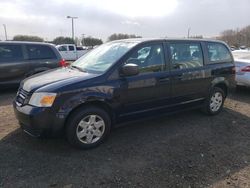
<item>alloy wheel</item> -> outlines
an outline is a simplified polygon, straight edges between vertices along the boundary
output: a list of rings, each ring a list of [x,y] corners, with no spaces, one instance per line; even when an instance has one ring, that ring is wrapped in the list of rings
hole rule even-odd
[[[222,93],[218,92],[215,92],[211,98],[210,101],[210,110],[213,112],[217,112],[220,108],[221,107],[223,102],[223,98]]]
[[[96,142],[103,136],[105,129],[105,123],[103,119],[100,116],[96,115],[90,115],[86,116],[81,120],[77,126],[76,131],[77,138],[83,143],[86,144],[92,144]]]

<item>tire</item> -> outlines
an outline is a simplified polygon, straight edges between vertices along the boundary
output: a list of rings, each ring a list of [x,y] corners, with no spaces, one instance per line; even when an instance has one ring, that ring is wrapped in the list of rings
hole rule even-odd
[[[101,109],[94,106],[85,106],[75,111],[69,118],[66,125],[66,136],[69,143],[76,147],[83,149],[88,149],[93,148],[101,144],[108,136],[110,132],[111,128],[111,122],[110,117],[107,112]]]
[[[207,114],[210,115],[216,115],[222,111],[225,99],[225,93],[221,88],[215,87],[214,87],[211,92],[208,99],[206,101],[204,106],[202,110]]]

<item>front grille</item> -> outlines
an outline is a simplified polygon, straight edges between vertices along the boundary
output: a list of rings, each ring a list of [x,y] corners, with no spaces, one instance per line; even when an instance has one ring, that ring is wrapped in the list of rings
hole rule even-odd
[[[30,97],[30,93],[26,91],[21,88],[18,90],[18,92],[15,100],[17,105],[20,106],[24,106],[22,105],[28,104],[29,99]]]

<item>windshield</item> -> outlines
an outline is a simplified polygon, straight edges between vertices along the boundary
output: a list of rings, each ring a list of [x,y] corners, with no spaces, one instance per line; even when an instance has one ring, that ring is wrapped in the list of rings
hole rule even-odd
[[[112,42],[104,44],[94,49],[86,54],[82,57],[77,60],[73,63],[72,62],[72,67],[75,67],[80,69],[80,70],[92,73],[100,74],[106,71],[107,70],[118,60],[127,52],[134,46],[138,43],[134,42],[121,42],[117,41],[119,42]]]

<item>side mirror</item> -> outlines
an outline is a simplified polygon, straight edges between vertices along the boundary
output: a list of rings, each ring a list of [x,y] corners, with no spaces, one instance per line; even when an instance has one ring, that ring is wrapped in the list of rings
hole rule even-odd
[[[126,64],[122,67],[120,72],[122,76],[133,76],[139,74],[139,69],[138,65],[130,63]]]

